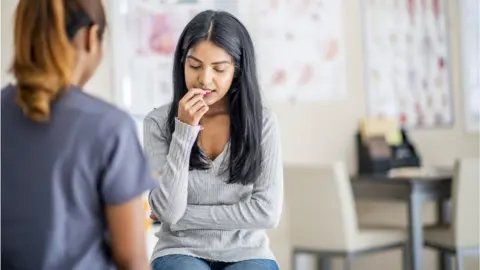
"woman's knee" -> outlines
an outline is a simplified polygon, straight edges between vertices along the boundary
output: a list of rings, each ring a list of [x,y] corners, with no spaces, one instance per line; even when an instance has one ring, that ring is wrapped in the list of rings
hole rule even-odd
[[[200,270],[211,270],[208,264],[204,260],[197,258],[185,255],[168,255],[157,258],[152,262],[152,266],[153,270],[187,270],[191,269]]]
[[[235,263],[233,263],[224,268],[223,270],[279,270],[279,268],[277,264],[274,260],[258,259],[253,259],[251,260],[247,260]]]

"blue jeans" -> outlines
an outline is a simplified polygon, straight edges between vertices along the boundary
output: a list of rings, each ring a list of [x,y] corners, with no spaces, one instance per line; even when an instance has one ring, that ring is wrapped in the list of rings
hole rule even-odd
[[[153,270],[280,270],[276,262],[272,260],[262,259],[255,259],[242,261],[233,263],[215,262],[211,262],[201,259],[189,256],[183,255],[167,255],[155,259],[152,263]]]

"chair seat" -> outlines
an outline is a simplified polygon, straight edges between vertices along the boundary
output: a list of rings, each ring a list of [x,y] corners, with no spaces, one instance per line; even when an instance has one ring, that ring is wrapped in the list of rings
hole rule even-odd
[[[429,226],[424,228],[424,241],[429,243],[432,244],[438,245],[442,247],[449,248],[455,248],[456,246],[455,240],[454,237],[454,233],[451,227],[447,225],[437,225],[433,226]]]
[[[408,238],[407,234],[405,230],[387,229],[362,229],[354,236],[353,251],[365,250],[386,247],[399,244],[406,242]]]
[[[472,234],[458,238],[455,237],[455,230],[449,225],[435,225],[431,226],[424,227],[424,242],[431,245],[435,245],[444,248],[448,248],[453,250],[458,249],[479,249],[480,245],[479,240],[479,235],[478,231]]]

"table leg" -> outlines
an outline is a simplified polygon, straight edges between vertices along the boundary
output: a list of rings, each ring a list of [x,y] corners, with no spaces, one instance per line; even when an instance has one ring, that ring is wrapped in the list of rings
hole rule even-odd
[[[317,257],[317,269],[320,270],[330,270],[332,269],[331,264],[331,258],[329,257],[319,257],[321,256]]]
[[[408,208],[409,234],[409,238],[410,264],[410,270],[422,270],[423,240],[423,233],[422,210],[422,201],[420,196],[416,194],[411,194],[409,201]]]
[[[448,200],[439,200],[437,203],[437,210],[438,224],[450,224],[451,219],[450,214],[450,204]],[[449,254],[445,252],[440,252],[438,260],[439,260],[439,266],[440,270],[451,270],[451,265],[449,260],[450,258]]]

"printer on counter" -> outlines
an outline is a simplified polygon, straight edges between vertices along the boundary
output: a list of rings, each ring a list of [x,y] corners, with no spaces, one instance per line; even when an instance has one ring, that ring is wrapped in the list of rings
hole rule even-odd
[[[421,167],[421,159],[414,145],[409,138],[406,130],[399,125],[398,121],[383,119],[369,119],[362,121],[360,129],[356,137],[358,169],[358,174],[386,174],[392,169],[407,167]]]

